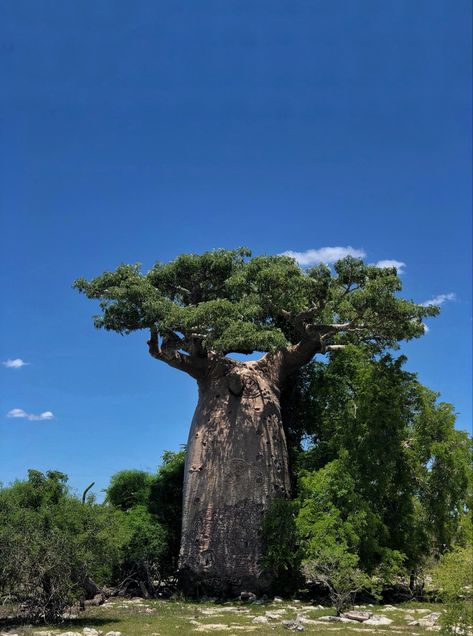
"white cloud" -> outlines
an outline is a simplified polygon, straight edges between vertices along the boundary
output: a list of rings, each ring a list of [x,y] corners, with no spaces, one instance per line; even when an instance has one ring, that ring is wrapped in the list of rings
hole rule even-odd
[[[430,328],[426,325],[428,324],[422,323],[423,329],[424,327],[424,332],[425,334],[429,332],[430,330]]]
[[[44,420],[49,420],[54,418],[54,414],[50,411],[46,411],[38,415],[34,414],[29,414],[22,409],[16,408],[11,410],[7,413],[7,417],[12,418],[23,418],[27,419],[31,421]]]
[[[375,266],[381,268],[390,268],[395,267],[397,270],[398,274],[400,274],[404,273],[404,270],[406,266],[407,265],[403,262],[395,260],[385,259],[387,260],[381,260],[375,263]]]
[[[428,305],[440,306],[448,301],[452,301],[456,299],[455,293],[451,292],[452,293],[440,294],[420,304],[424,306],[430,306]]]
[[[31,364],[29,363],[24,361],[20,358],[15,358],[17,359],[6,359],[8,360],[2,362],[3,365],[8,368],[18,369],[22,367],[23,366]]]
[[[339,246],[335,247],[323,247],[319,249],[309,249],[303,252],[292,251],[290,250],[284,252],[283,255],[289,256],[295,259],[300,266],[305,267],[309,267],[316,264],[321,263],[331,264],[347,256],[352,256],[358,258],[365,258],[366,254],[364,250],[355,248],[348,246],[344,247]]]

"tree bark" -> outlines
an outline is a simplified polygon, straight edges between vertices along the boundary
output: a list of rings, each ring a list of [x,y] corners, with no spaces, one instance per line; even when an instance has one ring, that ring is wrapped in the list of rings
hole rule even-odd
[[[275,497],[288,497],[290,488],[287,448],[280,410],[280,379],[275,367],[263,360],[243,363],[223,359],[211,366],[207,374],[198,379],[199,397],[188,440],[184,482],[183,521],[179,568],[182,590],[187,594],[231,595],[246,591],[261,593],[267,591],[271,583],[271,576],[262,567],[263,547],[261,528],[264,515]]]

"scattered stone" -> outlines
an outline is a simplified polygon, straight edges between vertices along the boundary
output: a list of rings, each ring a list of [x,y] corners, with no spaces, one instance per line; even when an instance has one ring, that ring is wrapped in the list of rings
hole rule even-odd
[[[252,623],[259,624],[265,624],[269,622],[269,618],[265,616],[256,616],[252,621]]]
[[[382,611],[387,612],[396,611],[397,609],[397,608],[391,605],[385,605]]]
[[[83,635],[78,632],[67,631],[59,634],[56,636],[81,636]]]
[[[411,614],[406,614],[404,617],[405,620],[408,621],[413,621],[415,620],[414,616],[410,615]]]
[[[282,615],[286,613],[287,609],[282,609],[280,610],[268,611],[264,614],[268,619],[275,620],[276,620],[280,619]]]
[[[273,602],[275,602],[279,603],[283,602],[283,599],[281,597],[277,596],[275,596],[273,600]]]
[[[53,632],[49,631],[35,631],[34,633],[33,631],[33,636],[51,636]],[[5,636],[6,633],[2,632],[1,636]],[[8,636],[13,636],[10,632]]]
[[[297,619],[300,622],[304,624],[313,625],[324,625],[322,624],[324,623],[319,620],[315,619],[311,619],[304,616],[298,616]]]
[[[350,623],[355,623],[360,622],[350,619],[349,619],[343,616],[328,615],[328,616],[317,617],[319,621],[337,622]]]
[[[257,599],[252,603],[255,605],[261,605],[266,604],[268,603],[268,599],[262,598],[261,599]]]
[[[438,620],[441,615],[441,612],[434,612],[420,619],[414,620],[409,622],[409,626],[434,627]]]
[[[100,636],[104,633],[101,631],[99,631],[93,628],[85,627],[83,630],[83,635],[86,636]]]
[[[364,621],[365,626],[366,625],[377,625],[375,626],[384,625],[388,625],[394,622],[390,619],[386,617],[379,615],[372,615],[368,620]]]
[[[241,592],[240,597],[240,601],[245,602],[252,603],[257,600],[257,598],[255,594],[251,592]]]
[[[69,612],[64,612],[66,613],[62,614],[62,618],[65,620],[75,620],[79,618],[78,614],[76,614]]]
[[[364,622],[371,618],[373,613],[366,611],[353,610],[351,611],[346,612],[341,616],[351,620],[359,622]]]
[[[121,636],[121,632],[117,631],[109,631],[111,632],[107,632],[105,636]]]
[[[281,624],[282,625],[287,629],[293,631],[301,632],[304,631],[304,626],[297,620],[285,620],[287,621],[282,621]]]

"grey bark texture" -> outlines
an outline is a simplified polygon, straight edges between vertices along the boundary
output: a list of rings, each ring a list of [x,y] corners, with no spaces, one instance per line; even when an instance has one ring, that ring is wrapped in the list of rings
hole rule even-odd
[[[261,528],[264,515],[275,497],[288,497],[290,486],[286,442],[281,417],[279,379],[270,366],[261,361],[240,363],[226,359],[212,366],[208,374],[198,380],[199,398],[189,436],[185,469],[182,537],[179,566],[181,583],[184,593],[191,594],[229,595],[249,590],[258,593],[267,591],[271,583],[271,576],[262,568],[263,546]]]

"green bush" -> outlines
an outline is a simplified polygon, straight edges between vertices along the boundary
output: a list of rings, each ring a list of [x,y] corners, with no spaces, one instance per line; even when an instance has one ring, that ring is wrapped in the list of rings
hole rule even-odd
[[[437,592],[446,605],[446,609],[441,618],[441,625],[443,633],[450,634],[467,634],[473,628],[473,545],[457,548],[442,556],[439,563],[432,571],[433,584],[438,588]]]
[[[263,567],[272,574],[274,592],[279,594],[288,595],[295,592],[301,581],[300,571],[301,559],[301,553],[298,543],[297,529],[295,520],[298,507],[296,502],[280,498],[276,498],[263,519],[262,531],[265,546],[264,550]]]
[[[85,505],[68,493],[66,475],[53,470],[45,474],[30,469],[27,480],[15,482],[12,486],[0,490],[0,593],[21,603],[26,615],[33,621],[56,621],[71,602],[87,595],[93,580],[102,585],[109,580],[114,566],[119,559],[122,537],[119,515],[111,509],[94,503],[92,497]]]

